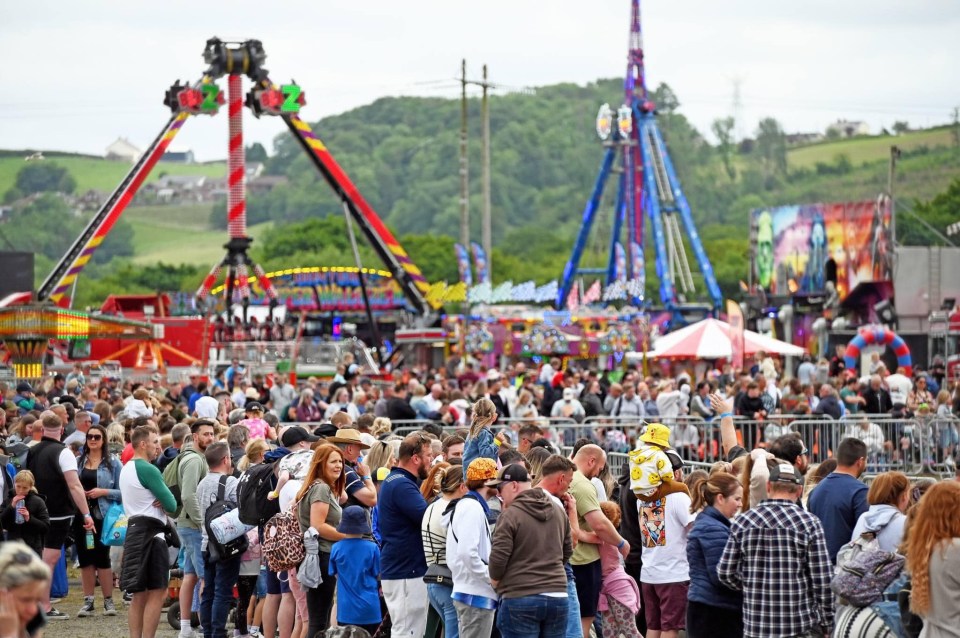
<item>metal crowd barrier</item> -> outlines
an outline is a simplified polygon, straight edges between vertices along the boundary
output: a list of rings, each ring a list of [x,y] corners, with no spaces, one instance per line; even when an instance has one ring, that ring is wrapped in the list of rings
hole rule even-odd
[[[955,472],[956,456],[960,451],[960,420],[953,417],[926,417],[898,418],[885,415],[868,415],[865,422],[856,414],[839,420],[817,415],[779,415],[760,421],[735,417],[734,422],[739,444],[748,450],[768,446],[781,435],[797,432],[807,449],[811,463],[818,463],[834,456],[841,440],[847,437],[858,438],[866,443],[868,450],[867,474],[896,470],[911,474],[929,473],[945,475]],[[587,418],[580,422],[564,418],[539,417],[535,419],[517,418],[498,419],[494,426],[497,431],[505,431],[516,446],[519,428],[529,423],[539,425],[546,439],[559,448],[569,450],[578,439],[586,438],[606,449],[612,471],[619,472],[627,452],[635,448],[638,437],[648,421],[634,417],[616,417],[599,416]],[[671,443],[686,461],[706,467],[724,459],[718,418],[707,420],[698,417],[682,416],[674,418],[652,417],[671,429]],[[440,427],[444,434],[451,434],[465,426],[441,424],[427,420],[392,421],[394,435],[402,436],[430,427]],[[300,425],[316,427],[315,422]]]

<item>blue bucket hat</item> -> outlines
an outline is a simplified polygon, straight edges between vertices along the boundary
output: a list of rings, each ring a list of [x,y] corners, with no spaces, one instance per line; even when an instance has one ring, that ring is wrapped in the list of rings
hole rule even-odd
[[[346,534],[357,535],[372,534],[371,529],[367,514],[363,507],[352,505],[343,509],[340,523],[337,529],[340,533]]]

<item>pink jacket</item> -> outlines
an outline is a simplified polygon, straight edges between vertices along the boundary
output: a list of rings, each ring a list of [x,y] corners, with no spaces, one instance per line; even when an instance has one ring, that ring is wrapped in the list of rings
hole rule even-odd
[[[627,607],[635,615],[640,609],[640,594],[638,586],[634,579],[626,573],[620,562],[620,555],[615,546],[604,543],[599,547],[603,577],[598,608],[601,611],[609,611],[608,596],[611,597]]]

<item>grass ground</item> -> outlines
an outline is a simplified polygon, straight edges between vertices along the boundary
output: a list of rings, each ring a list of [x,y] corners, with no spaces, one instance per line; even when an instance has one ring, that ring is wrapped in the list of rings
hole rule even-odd
[[[228,240],[226,230],[211,229],[209,222],[210,205],[186,205],[182,206],[158,206],[130,207],[123,215],[133,228],[134,264],[151,264],[159,261],[172,264],[211,265],[224,256],[223,244]],[[257,239],[273,224],[269,222],[252,226],[248,230],[250,237]]]
[[[788,163],[791,168],[813,168],[818,162],[833,163],[836,157],[842,154],[847,156],[855,167],[863,163],[889,158],[890,146],[896,145],[904,150],[910,151],[925,146],[931,149],[938,147],[949,147],[954,143],[950,128],[940,128],[906,133],[897,136],[889,135],[857,138],[820,143],[788,150]]]
[[[76,193],[82,193],[90,189],[94,189],[109,192],[117,186],[133,165],[126,162],[84,157],[52,157],[43,161],[54,163],[67,169],[77,182]],[[226,174],[226,163],[196,164],[183,164],[162,162],[157,164],[147,180],[149,182],[158,180],[162,174],[179,175],[202,175],[210,177],[219,177]],[[1,157],[0,162],[0,196],[15,184],[17,172],[25,165],[23,157]]]

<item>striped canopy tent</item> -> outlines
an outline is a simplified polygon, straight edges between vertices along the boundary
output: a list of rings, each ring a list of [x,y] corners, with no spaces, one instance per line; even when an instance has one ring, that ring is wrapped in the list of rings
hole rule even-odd
[[[709,318],[660,337],[655,343],[655,349],[647,354],[647,358],[688,359],[728,359],[732,357],[731,340],[729,336],[730,327],[728,323],[713,318]],[[782,341],[761,335],[753,331],[744,330],[744,355],[749,356],[761,351],[782,356],[801,356],[806,352],[804,348]],[[631,353],[634,357],[643,356],[639,353]]]

